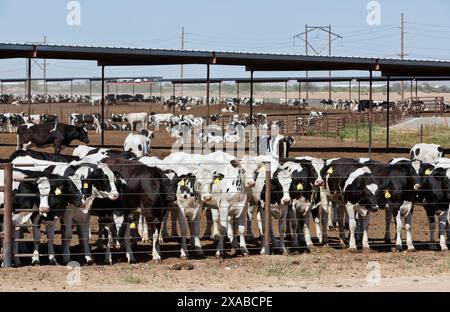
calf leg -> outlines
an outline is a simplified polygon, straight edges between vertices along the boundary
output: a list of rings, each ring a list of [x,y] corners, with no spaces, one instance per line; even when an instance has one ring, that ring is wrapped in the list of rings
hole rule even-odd
[[[62,240],[63,250],[63,263],[66,264],[70,262],[70,245],[72,238],[72,221],[67,218],[68,219],[65,218],[63,223],[61,225]]]
[[[224,238],[227,234],[228,218],[228,206],[222,206],[219,203],[218,220],[215,220],[215,222],[220,222],[218,236],[218,241],[217,245],[216,258],[220,258],[223,257],[224,242]],[[214,213],[213,216],[214,218]]]
[[[48,242],[48,247],[49,263],[52,265],[56,265],[57,263],[55,256],[54,245],[55,225],[56,221],[46,222],[46,234]]]
[[[181,245],[180,256],[183,260],[188,258],[188,249],[186,241],[187,239],[187,230],[188,226],[187,222],[186,217],[182,208],[180,208],[180,213],[179,211],[178,216],[181,232]],[[192,237],[192,233],[191,231],[191,235]]]
[[[246,230],[246,238],[249,240],[253,240],[252,225],[253,216],[254,212],[254,207],[252,204],[247,211]],[[257,210],[258,212],[258,209]]]
[[[447,221],[447,215],[448,211],[446,210],[439,215],[439,236],[441,251],[449,250],[446,244],[446,242],[445,233]]]
[[[322,232],[323,230],[322,238],[322,242],[326,247],[328,244],[328,226],[330,218],[331,211],[330,210],[329,205],[323,205],[325,206],[320,205],[321,218]]]
[[[323,237],[321,229],[320,210],[319,206],[314,209],[313,208],[311,212],[314,222],[316,231],[316,235],[319,241],[319,244],[322,244],[323,240]]]
[[[82,249],[85,256],[85,259],[88,265],[93,265],[94,261],[91,254],[89,243],[89,225],[85,223],[83,224],[77,225],[77,231]]]
[[[230,233],[231,235],[231,246],[232,244],[231,254],[236,254],[238,235],[237,237],[238,231],[238,227],[239,225],[237,221],[235,220],[229,220],[233,218],[230,216],[228,216],[229,221],[228,226],[227,233],[228,231],[228,236],[230,239]]]
[[[104,244],[104,235],[105,231],[108,231],[105,229],[105,225],[102,223],[101,222],[99,218],[97,218],[98,222],[98,231],[97,248],[99,250],[103,250]]]
[[[142,242],[145,243],[149,242],[149,229],[144,217],[141,212],[138,223],[139,223],[138,228],[139,231],[142,238]]]
[[[296,211],[294,208],[290,208],[287,213],[287,217],[290,221],[291,235],[292,236],[291,241],[291,245],[294,249],[299,247],[299,237],[298,233],[299,227],[299,223],[297,218]]]
[[[37,215],[33,221],[33,235],[34,245],[34,249],[32,257],[32,265],[39,265],[40,263],[39,254],[39,250],[41,235],[40,225],[38,221],[40,217],[38,216]]]
[[[249,254],[248,250],[246,246],[246,235],[247,215],[247,210],[244,206],[244,210],[241,214],[238,220],[235,220],[235,223],[237,223],[237,232],[239,236],[239,240],[241,253],[245,256]]]
[[[126,255],[128,263],[132,263],[136,262],[136,261],[133,254],[131,246],[131,242],[130,237],[131,237],[130,230],[130,224],[128,221],[125,223],[124,240],[126,252]]]
[[[352,251],[356,251],[357,247],[356,246],[355,232],[356,228],[356,224],[355,213],[353,205],[354,204],[348,203],[344,206],[346,206],[346,210],[348,214],[349,220],[350,239],[349,240],[349,249]]]
[[[107,236],[107,240],[105,254],[105,263],[112,264],[113,264],[111,252],[111,248],[113,244],[113,237],[112,232],[110,226],[112,225],[105,225],[104,228]]]
[[[148,218],[148,220],[146,216],[147,225],[149,229],[152,234],[152,260],[155,262],[160,263],[161,261],[161,257],[159,251],[160,251],[160,247],[158,238],[159,234],[159,230],[157,226],[153,223],[156,221],[152,219],[154,218]]]
[[[198,207],[193,219],[192,220],[190,225],[191,233],[191,240],[193,240],[193,244],[196,251],[197,256],[204,257],[204,254],[201,246],[200,237],[200,224],[201,220],[200,219],[202,208]]]
[[[220,227],[220,221],[215,222],[214,220],[213,225],[213,238],[216,243],[219,239]],[[212,214],[212,219],[215,220],[220,220],[220,214],[218,209],[213,209],[211,210]]]
[[[415,250],[411,233],[412,222],[413,216],[413,212],[411,211],[407,214],[406,219],[406,233],[407,245],[408,251],[413,251]]]
[[[339,207],[335,204],[331,202],[330,201],[332,214],[332,227],[335,228],[338,224],[341,217],[339,211]],[[344,225],[345,218],[345,214],[342,214],[342,222]]]
[[[308,210],[304,216],[303,217],[303,233],[306,245],[307,248],[309,249],[313,247],[314,247],[311,237],[309,227],[311,212],[311,211],[309,208]]]
[[[360,220],[362,229],[362,246],[363,250],[368,250],[370,249],[368,237],[368,232],[370,216],[368,212],[367,213],[365,216],[360,216]]]
[[[167,229],[167,224],[169,216],[169,212],[171,214],[170,210],[168,210],[163,218],[161,233],[160,238],[161,236],[161,243],[163,242],[163,238],[165,238],[169,237]],[[139,219],[139,223],[141,223],[141,219]]]
[[[346,240],[344,228],[344,224],[345,208],[344,206],[339,205],[336,211],[336,216],[339,229],[339,236],[341,245],[344,249],[346,246]]]
[[[174,238],[179,236],[177,226],[177,221],[179,210],[175,207],[173,207],[170,209],[171,213],[171,233]],[[167,216],[167,213],[166,214]]]
[[[210,239],[211,233],[211,229],[213,225],[212,210],[213,209],[207,208],[205,209],[206,219],[206,228],[204,233],[202,237],[202,239]]]
[[[434,215],[432,211],[427,211],[427,216],[429,225],[430,239],[430,250],[434,250],[433,251],[437,250],[437,248],[435,244],[435,219]]]
[[[403,224],[402,222],[402,218],[401,214],[398,210],[393,212],[394,216],[396,220],[396,249],[397,251],[401,251],[402,249],[402,236],[401,238]]]
[[[257,222],[259,231],[259,235],[260,239],[261,249],[260,254],[265,254],[265,245],[264,226],[264,217],[262,212],[261,214],[261,210],[258,210],[257,215]]]
[[[288,205],[284,205],[284,207],[282,207],[281,215],[279,221],[279,227],[280,245],[281,249],[283,253],[283,254],[287,254],[287,250],[285,246],[285,242],[284,238],[286,230],[286,219],[288,211]]]
[[[393,214],[392,216],[391,206],[390,205],[386,205],[385,212],[385,238],[384,236],[385,243],[390,245],[391,244],[390,227],[391,222]]]

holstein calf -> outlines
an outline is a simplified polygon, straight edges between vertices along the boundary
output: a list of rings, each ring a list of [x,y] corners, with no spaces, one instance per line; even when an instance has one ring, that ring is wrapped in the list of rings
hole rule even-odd
[[[378,210],[377,199],[380,195],[379,187],[375,183],[371,172],[369,168],[352,159],[343,158],[328,160],[321,173],[322,177],[325,177],[325,189],[329,198],[338,205],[338,220],[341,244],[345,245],[344,222],[344,212],[347,212],[349,219],[350,236],[349,249],[356,250],[355,229],[356,231],[356,218],[358,218],[362,224],[363,230],[363,237],[362,239],[363,249],[369,249],[368,237],[369,217],[369,212],[374,212]]]
[[[438,232],[439,230],[439,242],[441,250],[448,250],[445,237],[445,233],[447,230],[447,240],[450,236],[449,213],[450,183],[450,169],[446,166],[436,166],[429,164],[422,164],[419,174],[422,178],[420,197],[423,201],[423,205],[425,209],[429,223],[430,239],[430,250],[437,250],[435,242],[435,216],[438,217],[439,222]]]
[[[33,145],[40,147],[44,147],[49,145],[53,145],[55,149],[55,154],[59,154],[62,148],[70,145],[73,140],[79,140],[87,144],[89,143],[88,133],[86,128],[59,123],[55,124],[49,123],[44,124],[34,125],[31,126],[27,125],[23,125],[18,128],[17,135],[17,150],[22,149],[28,149]]]
[[[410,155],[410,159],[413,160],[418,160],[427,163],[432,163],[439,158],[440,158],[444,156],[444,152],[443,148],[439,145],[435,144],[419,143],[415,145],[411,148]]]
[[[121,197],[122,204],[131,212],[140,208],[145,219],[148,227],[153,236],[152,259],[160,263],[161,259],[159,252],[159,243],[158,239],[162,221],[166,212],[168,206],[172,204],[176,199],[176,186],[167,178],[162,170],[155,167],[148,167],[137,161],[132,161],[115,158],[105,159],[105,163],[115,172],[119,174],[124,181],[124,192]],[[128,258],[129,262],[135,261],[131,250],[130,239],[130,231],[129,224],[126,224],[125,241]]]

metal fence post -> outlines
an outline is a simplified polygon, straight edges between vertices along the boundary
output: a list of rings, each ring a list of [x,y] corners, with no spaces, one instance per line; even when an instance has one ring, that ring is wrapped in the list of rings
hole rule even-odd
[[[3,267],[11,267],[12,261],[12,164],[8,163],[3,166],[4,170],[4,185],[3,189],[4,195],[4,229],[3,252]]]
[[[424,142],[423,141],[423,124],[421,124],[420,127],[420,143]]]
[[[266,255],[270,255],[270,246],[269,242],[270,238],[270,229],[271,215],[270,211],[271,191],[271,169],[270,162],[265,162],[264,165],[266,170],[265,185],[265,222],[264,226],[265,226],[264,232],[265,240],[264,239],[265,247],[265,253]]]

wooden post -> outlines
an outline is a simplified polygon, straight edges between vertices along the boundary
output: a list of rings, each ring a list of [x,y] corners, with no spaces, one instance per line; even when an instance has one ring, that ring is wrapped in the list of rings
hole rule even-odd
[[[12,175],[12,164],[8,163],[3,166],[4,170],[4,185],[3,189],[4,195],[4,227],[3,250],[3,267],[11,267],[12,263],[12,234],[13,230],[12,217],[12,184],[13,180]]]
[[[266,169],[265,186],[265,209],[264,213],[265,217],[264,227],[264,231],[265,241],[264,239],[265,247],[265,253],[266,255],[270,255],[270,247],[269,243],[270,239],[270,231],[271,213],[270,209],[271,195],[271,169],[270,162],[265,162],[264,165]],[[280,233],[280,235],[284,235],[282,234]]]

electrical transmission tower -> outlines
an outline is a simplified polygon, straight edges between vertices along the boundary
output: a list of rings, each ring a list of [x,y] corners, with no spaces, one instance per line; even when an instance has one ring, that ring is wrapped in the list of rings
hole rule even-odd
[[[331,56],[332,52],[331,50],[332,42],[338,39],[343,39],[343,37],[331,31],[331,25],[327,26],[311,26],[305,25],[305,31],[293,36],[294,44],[296,39],[302,39],[305,43],[305,51],[307,56],[310,48],[316,55],[320,55],[328,46],[328,55]],[[324,32],[328,34],[328,42],[325,46],[320,49],[316,49],[311,43],[308,39],[308,33],[316,30]],[[308,83],[306,83],[306,99],[310,98],[309,97]],[[329,83],[329,97],[331,100],[331,80]],[[306,71],[306,77],[308,77],[308,71]],[[329,77],[331,77],[331,71],[329,71]]]
[[[183,25],[181,32],[180,42],[181,44],[181,50],[184,50],[185,36],[184,27]],[[183,79],[184,77],[184,68],[182,63],[180,66],[180,79]],[[181,88],[181,96],[183,96],[183,83],[180,84]]]

